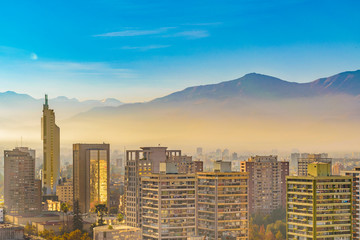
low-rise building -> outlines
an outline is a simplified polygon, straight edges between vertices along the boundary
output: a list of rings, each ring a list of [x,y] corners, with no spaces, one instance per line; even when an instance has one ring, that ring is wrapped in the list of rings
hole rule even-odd
[[[112,225],[108,225],[104,226],[96,227],[92,230],[94,231],[94,235],[93,239],[96,240],[116,240],[114,239],[121,240],[141,240],[141,229],[124,225],[118,225],[110,226]]]
[[[11,224],[0,224],[0,239],[7,240],[21,240],[25,239],[24,236],[24,227]]]

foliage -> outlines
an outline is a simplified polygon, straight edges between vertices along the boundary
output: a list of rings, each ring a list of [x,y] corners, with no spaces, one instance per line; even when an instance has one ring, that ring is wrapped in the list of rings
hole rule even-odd
[[[106,213],[108,209],[107,210],[106,204],[98,204],[96,205],[95,206],[95,211],[98,215],[99,216],[98,223],[98,224],[96,225],[101,226],[105,225],[103,218]]]
[[[36,233],[36,228],[30,224],[28,222],[24,228],[25,235],[26,234],[31,235],[35,235]]]
[[[282,208],[275,210],[269,215],[258,214],[254,214],[251,218],[250,223],[249,236],[250,240],[285,240],[286,232],[286,210]]]
[[[69,233],[64,233],[63,235],[57,236],[52,232],[46,230],[42,232],[38,235],[48,240],[91,240],[91,239],[88,234],[89,233],[83,233],[79,230],[76,230]]]
[[[117,215],[117,219],[120,223],[123,222],[124,218],[123,214],[120,213]]]
[[[80,209],[78,200],[77,199],[74,203],[74,208],[73,225],[73,231],[78,230],[82,231],[83,229],[83,221]]]
[[[110,225],[109,224],[108,229],[112,230],[110,229],[113,229],[112,225]]]

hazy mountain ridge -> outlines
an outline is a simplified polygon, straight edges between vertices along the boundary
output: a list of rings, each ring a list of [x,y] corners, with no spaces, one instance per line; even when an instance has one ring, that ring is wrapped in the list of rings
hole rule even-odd
[[[203,146],[254,149],[266,149],[279,148],[292,149],[293,147],[302,148],[306,151],[320,151],[349,149],[353,150],[357,148],[360,141],[360,130],[359,126],[360,118],[360,71],[340,73],[340,74],[306,83],[287,82],[277,78],[259,74],[248,74],[241,78],[221,83],[187,88],[183,90],[149,102],[124,104],[116,107],[112,106],[97,106],[88,111],[83,111],[68,119],[58,117],[62,112],[70,110],[58,106],[56,100],[50,100],[50,106],[56,110],[57,122],[61,129],[62,143],[70,144],[74,142],[109,142],[114,145],[131,146],[152,145],[163,144],[169,146],[192,148],[199,145]],[[27,115],[36,121],[33,125],[9,127],[3,127],[5,135],[0,140],[7,136],[34,136],[39,143],[41,105]],[[22,117],[17,123],[24,121]]]
[[[240,78],[234,80],[222,82],[217,84],[204,85],[191,87],[185,89],[154,100],[152,102],[166,102],[183,100],[181,101],[200,99],[222,99],[238,97],[273,99],[287,98],[308,97],[314,97],[325,94],[339,94],[360,95],[360,70],[357,71],[345,72],[326,78],[322,78],[308,83],[299,83],[286,81],[274,77],[256,73],[247,74]]]

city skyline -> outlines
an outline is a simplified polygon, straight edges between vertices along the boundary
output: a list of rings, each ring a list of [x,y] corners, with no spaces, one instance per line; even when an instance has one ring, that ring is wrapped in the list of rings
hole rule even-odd
[[[162,1],[137,3],[126,1],[86,2],[86,11],[77,11],[85,2],[67,3],[47,2],[43,1],[35,6],[23,1],[23,5],[9,2],[3,4],[4,13],[0,17],[0,21],[8,23],[2,27],[0,47],[0,80],[2,84],[0,92],[10,90],[29,94],[37,98],[42,97],[45,92],[53,96],[61,96],[76,97],[82,100],[93,98],[99,99],[114,97],[126,102],[145,101],[191,86],[214,83],[237,78],[249,72],[256,72],[275,76],[292,81],[302,82],[348,70],[358,70],[360,63],[359,39],[356,23],[360,20],[356,10],[359,3],[355,1],[333,1],[324,3],[305,0],[287,1],[280,0],[271,2],[261,0],[255,1],[242,0],[222,2],[216,1],[210,3],[201,1],[196,3],[184,2],[179,3]],[[87,91],[73,91],[81,87]]]

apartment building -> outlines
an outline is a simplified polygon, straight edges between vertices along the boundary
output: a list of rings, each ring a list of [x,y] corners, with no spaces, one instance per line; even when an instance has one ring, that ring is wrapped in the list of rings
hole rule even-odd
[[[346,176],[332,176],[330,163],[315,162],[308,165],[308,171],[307,176],[287,176],[287,239],[315,239],[338,240],[348,240],[352,239],[352,177]]]
[[[142,232],[144,240],[157,239],[178,239],[185,240],[189,237],[195,236],[195,180],[196,182],[195,174],[187,174],[177,173],[177,169],[174,163],[162,163],[162,165],[172,165],[172,167],[165,168],[161,173],[155,174],[144,175],[141,177],[142,191]]]
[[[249,212],[252,214],[257,212],[266,214],[270,214],[274,210],[286,206],[286,178],[289,174],[289,162],[285,161],[278,161],[277,156],[255,156],[251,157],[246,161],[242,161],[240,164],[240,171],[249,173]]]
[[[197,209],[196,222],[197,236],[203,236],[208,240],[217,239],[241,239],[248,240],[249,234],[248,189],[249,191],[248,180],[248,173],[244,172],[231,172],[231,162],[216,161],[214,165],[215,172],[197,172],[196,193],[196,201]]]

